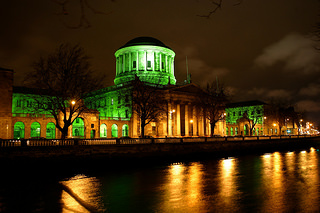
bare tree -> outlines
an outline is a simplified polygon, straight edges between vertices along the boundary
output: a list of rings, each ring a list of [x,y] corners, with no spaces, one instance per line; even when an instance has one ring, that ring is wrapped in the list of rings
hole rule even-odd
[[[224,0],[208,0],[212,5],[212,7],[210,7],[208,13],[204,15],[198,15],[199,17],[208,18],[209,18],[214,14],[220,9],[222,8],[222,3],[223,5]],[[234,5],[238,5],[242,3],[243,0],[234,0]]]
[[[68,44],[63,44],[58,47],[54,53],[45,58],[42,57],[32,65],[34,69],[26,78],[25,83],[28,87],[39,89],[37,94],[33,94],[28,97],[32,101],[32,105],[28,110],[37,113],[48,113],[52,115],[56,122],[56,126],[61,133],[61,137],[66,138],[68,131],[68,127],[71,126],[75,119],[88,110],[87,106],[95,100],[87,94],[102,87],[102,79],[105,77],[95,77],[91,68],[91,64],[89,62],[89,57],[85,53],[83,48],[78,45],[72,46]]]
[[[131,83],[132,87],[131,88],[132,108],[132,112],[136,114],[140,119],[141,137],[145,137],[145,126],[151,122],[155,122],[161,118],[167,111],[167,105],[161,92],[161,88],[156,85],[150,85],[146,83],[141,81],[137,76]]]
[[[255,128],[257,123],[258,124],[261,120],[262,122],[262,115],[263,114],[259,113],[253,111],[251,115],[247,114],[249,113],[247,112],[244,113],[242,118],[239,119],[245,121],[248,123],[249,131],[249,136],[252,136],[253,135],[253,131]]]
[[[290,104],[284,101],[276,100],[272,100],[269,104],[267,113],[268,119],[269,121],[269,119],[277,124],[279,129],[279,133],[281,136],[283,127],[285,127],[288,121],[289,123],[290,119],[293,125],[294,125],[295,120],[299,120],[298,119],[297,113],[294,111],[294,107]]]
[[[99,10],[95,7],[91,5],[89,0],[51,0],[51,1],[59,6],[61,11],[57,13],[57,15],[66,16],[72,15],[75,16],[74,14],[71,14],[70,9],[72,6],[71,7],[71,3],[76,2],[80,8],[79,21],[77,25],[72,25],[72,26],[65,23],[64,24],[69,28],[74,29],[83,28],[81,27],[87,28],[91,27],[91,24],[88,18],[87,13],[89,11],[95,14],[102,15],[107,15],[111,13],[112,12],[106,12]],[[114,0],[109,0],[112,1],[116,1]]]
[[[226,93],[225,88],[222,84],[218,85],[218,79],[211,84],[207,84],[207,87],[203,93],[199,94],[199,99],[198,103],[202,109],[202,112],[205,118],[209,120],[211,131],[211,137],[213,137],[214,133],[214,129],[217,123],[218,122],[224,120],[225,118],[224,112],[225,106],[228,101],[228,97]]]

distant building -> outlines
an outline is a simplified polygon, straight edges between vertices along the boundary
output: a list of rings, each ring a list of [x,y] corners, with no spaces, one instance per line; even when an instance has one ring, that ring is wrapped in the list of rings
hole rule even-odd
[[[250,128],[252,132],[252,136],[271,135],[285,135],[298,134],[298,127],[297,123],[300,120],[295,116],[296,114],[293,107],[285,108],[275,108],[261,101],[255,100],[253,101],[249,101],[233,103],[227,105],[225,110],[226,112],[226,136],[250,136]]]
[[[174,60],[175,54],[173,50],[157,39],[149,37],[138,37],[128,42],[117,50],[115,54],[116,60],[116,76],[114,80],[114,86],[104,88],[89,95],[100,97],[93,105],[87,107],[92,109],[78,118],[69,129],[68,137],[91,138],[136,137],[140,137],[140,119],[133,113],[129,98],[126,94],[126,87],[136,76],[142,81],[152,85],[162,85],[162,91],[166,101],[168,111],[164,117],[156,122],[151,122],[145,129],[145,135],[156,137],[205,136],[210,136],[210,125],[208,120],[203,116],[201,108],[195,103],[199,96],[199,92],[203,92],[198,86],[192,83],[177,86],[174,74]],[[29,110],[33,103],[27,97],[31,95],[36,95],[40,92],[29,88],[19,87],[13,87],[13,70],[0,68],[0,138],[13,138],[17,139],[34,137],[53,138],[60,138],[60,133],[55,127],[55,121],[52,116],[44,111],[36,114]],[[215,128],[215,134],[224,135],[225,122],[218,122]]]

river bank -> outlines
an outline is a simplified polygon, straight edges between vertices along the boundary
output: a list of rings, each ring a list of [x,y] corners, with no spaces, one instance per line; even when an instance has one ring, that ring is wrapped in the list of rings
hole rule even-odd
[[[180,159],[214,157],[234,156],[251,153],[255,153],[291,150],[307,148],[312,146],[316,147],[320,147],[320,137],[311,137],[309,138],[273,139],[261,140],[227,141],[203,142],[181,143],[157,143],[135,144],[120,144],[98,145],[83,145],[61,146],[34,146],[6,147],[0,149],[0,161],[8,163],[18,163],[29,162],[36,163],[40,162],[67,163],[73,163],[82,164],[88,162],[104,161],[105,162],[116,163],[136,161],[153,162],[158,160],[175,159]]]

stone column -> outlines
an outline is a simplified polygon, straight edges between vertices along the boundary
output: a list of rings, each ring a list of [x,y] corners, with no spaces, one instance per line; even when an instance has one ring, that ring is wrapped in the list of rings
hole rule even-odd
[[[198,121],[196,108],[197,107],[193,106],[192,114],[193,120],[193,134],[194,136],[198,136],[198,130],[197,132],[198,128],[197,126],[198,122],[197,124]]]
[[[186,104],[185,107],[185,136],[189,136],[189,127],[190,123],[189,118],[188,104]]]
[[[140,52],[136,51],[136,71],[140,70],[139,69],[139,53]]]
[[[199,116],[199,122],[198,120],[199,124],[198,122],[199,134],[200,136],[204,136],[205,135],[204,132],[204,124],[203,120],[204,116],[202,115]]]
[[[129,52],[129,72],[133,71],[132,70],[132,54],[133,53]]]
[[[159,52],[159,71],[162,72],[162,54],[163,53]]]
[[[168,108],[167,119],[168,123],[167,127],[168,125],[168,129],[167,133],[168,131],[168,136],[172,136],[173,134],[173,130],[172,132],[173,128],[172,129],[173,125],[172,127],[173,116],[171,107],[171,103],[168,103]]]
[[[177,132],[176,136],[181,136],[181,132],[180,117],[180,104],[177,104],[176,117],[176,134]]]

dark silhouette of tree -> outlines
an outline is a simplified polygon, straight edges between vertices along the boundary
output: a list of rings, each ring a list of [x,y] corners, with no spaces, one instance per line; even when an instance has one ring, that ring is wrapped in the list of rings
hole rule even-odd
[[[92,6],[91,2],[88,0],[49,0],[51,1],[59,6],[61,11],[55,14],[62,16],[67,16],[72,15],[70,16],[75,16],[78,14],[72,14],[70,8],[74,7],[73,3],[75,2],[79,7],[80,8],[79,15],[79,20],[77,25],[72,25],[66,24],[64,21],[65,26],[69,28],[74,29],[83,28],[81,27],[87,28],[91,27],[91,23],[87,15],[88,11],[92,12],[93,14],[100,15],[107,15],[111,13],[112,12],[106,12],[99,10],[94,6]],[[116,1],[114,0],[109,0],[112,1]]]
[[[87,107],[91,102],[95,101],[94,98],[89,96],[89,93],[102,87],[103,76],[95,77],[90,65],[89,58],[85,53],[83,48],[78,45],[73,46],[68,44],[63,44],[58,47],[54,53],[46,57],[42,57],[33,64],[34,70],[28,74],[25,80],[25,85],[38,90],[37,94],[27,97],[32,100],[33,105],[27,109],[35,113],[46,114],[51,114],[55,120],[57,129],[61,132],[61,138],[64,139],[67,135],[69,126],[71,126],[75,119],[84,113],[90,111]]]
[[[279,131],[279,133],[281,136],[283,127],[287,126],[289,122],[294,126],[295,123],[299,123],[299,117],[297,112],[295,112],[294,107],[290,104],[286,102],[278,100],[274,100],[269,103],[267,114],[268,120],[272,121],[276,124],[277,124]]]
[[[136,114],[140,120],[140,128],[141,137],[144,138],[145,136],[145,126],[151,122],[155,122],[161,118],[167,111],[167,104],[163,96],[161,88],[159,85],[153,85],[143,82],[136,76],[135,80],[132,81],[131,84],[132,112]]]
[[[244,113],[242,118],[239,119],[248,123],[249,132],[249,136],[252,136],[253,134],[253,130],[254,130],[257,123],[259,123],[262,119],[262,114],[258,113],[253,111],[251,116],[250,114],[249,116],[248,112],[246,112]]]
[[[203,15],[198,15],[199,17],[208,18],[209,18],[214,14],[220,9],[221,9],[223,4],[224,0],[208,0],[212,5],[209,9],[207,14]],[[243,0],[234,0],[234,5],[238,5],[242,3]]]
[[[211,137],[213,137],[214,133],[214,129],[217,123],[218,122],[224,120],[226,116],[225,117],[224,111],[226,104],[228,101],[228,96],[223,85],[219,85],[218,80],[217,80],[210,84],[208,83],[206,88],[203,93],[199,94],[199,99],[198,103],[200,108],[202,108],[202,112],[204,117],[209,120],[211,131]]]

